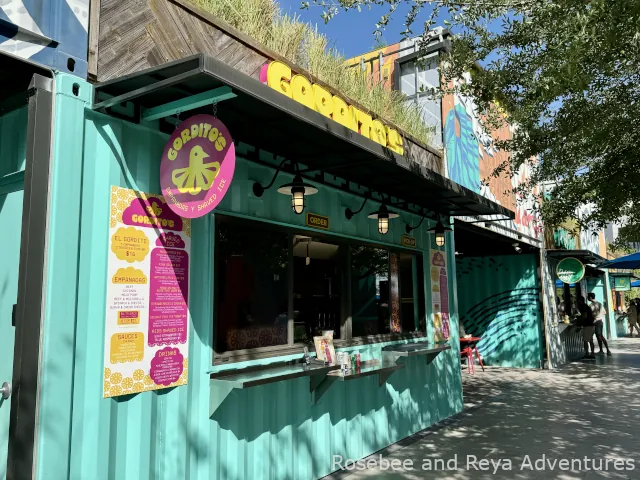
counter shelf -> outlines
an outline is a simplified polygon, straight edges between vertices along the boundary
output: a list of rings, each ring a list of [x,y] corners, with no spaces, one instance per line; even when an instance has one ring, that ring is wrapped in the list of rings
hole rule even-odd
[[[451,349],[451,346],[447,344],[437,345],[427,342],[416,342],[414,343],[409,343],[396,345],[392,345],[382,348],[382,354],[383,358],[386,362],[398,364],[400,360],[408,357],[419,356],[425,356],[425,361],[428,366],[435,358],[438,355],[443,351]]]
[[[572,323],[567,324],[563,322],[559,322],[558,325],[558,331],[560,334],[568,330],[578,331],[582,329],[582,327],[576,324]]]
[[[314,403],[318,402],[335,382],[342,382],[349,381],[373,375],[378,375],[378,385],[382,386],[393,373],[399,369],[404,368],[404,364],[385,363],[381,365],[380,360],[370,360],[362,362],[360,368],[353,368],[345,372],[338,370],[330,372],[327,376],[321,379],[317,386],[313,389],[314,399]]]
[[[235,389],[244,389],[302,377],[309,377],[311,391],[331,372],[340,368],[340,366],[314,361],[308,366],[299,361],[294,363],[288,362],[280,362],[273,364],[234,370],[228,370],[211,374],[210,381],[210,415],[214,414],[230,393]]]

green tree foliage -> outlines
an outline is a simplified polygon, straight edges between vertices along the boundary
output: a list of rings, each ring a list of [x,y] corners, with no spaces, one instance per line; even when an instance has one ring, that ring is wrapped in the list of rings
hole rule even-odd
[[[303,9],[319,4],[327,21],[342,10],[360,9],[364,6],[387,5],[389,9],[376,26],[376,34],[386,26],[400,4],[410,4],[404,35],[413,35],[412,26],[419,12],[428,5],[434,11],[422,27],[425,33],[439,22],[449,26],[454,34],[453,50],[441,72],[448,81],[460,77],[462,73],[472,71],[472,83],[457,82],[454,90],[475,100],[486,127],[491,130],[506,121],[516,126],[513,138],[498,145],[511,153],[509,163],[498,170],[515,172],[525,162],[531,163],[533,174],[530,183],[519,187],[530,194],[534,185],[547,185],[547,195],[541,209],[547,225],[558,225],[566,218],[574,215],[580,205],[593,204],[593,209],[577,221],[580,226],[602,227],[609,221],[626,217],[627,227],[622,230],[621,241],[640,241],[640,0],[471,0],[467,1],[391,0],[317,0],[303,3]]]

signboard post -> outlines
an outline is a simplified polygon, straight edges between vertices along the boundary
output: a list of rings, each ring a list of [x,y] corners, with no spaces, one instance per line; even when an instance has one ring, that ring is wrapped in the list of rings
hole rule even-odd
[[[631,289],[631,280],[630,276],[615,276],[613,277],[614,281],[614,290],[621,292],[622,291],[630,291]]]

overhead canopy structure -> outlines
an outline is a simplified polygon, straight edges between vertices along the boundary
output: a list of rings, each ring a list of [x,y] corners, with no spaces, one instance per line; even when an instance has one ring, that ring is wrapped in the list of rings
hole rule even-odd
[[[595,265],[599,268],[602,268],[602,264],[607,261],[605,258],[589,250],[573,250],[551,249],[547,251],[547,256],[560,260],[564,258],[571,257],[576,258],[585,264],[591,264]]]
[[[445,216],[503,215],[507,220],[515,217],[514,212],[444,177],[415,161],[400,155],[345,127],[209,56],[200,54],[192,57],[95,85],[94,109],[104,111],[132,101],[140,113],[139,120],[156,120],[170,116],[188,111],[192,113],[212,113],[210,97],[221,95],[228,100],[217,105],[217,114],[231,132],[236,142],[242,142],[281,157],[292,159],[306,166],[307,178],[321,183],[325,173],[345,180],[343,189],[350,190],[350,185],[358,185],[395,198],[404,205],[418,210],[423,209]]]
[[[621,257],[611,261],[606,262],[600,265],[600,268],[613,269],[636,269],[640,268],[640,252],[636,252],[636,253]]]

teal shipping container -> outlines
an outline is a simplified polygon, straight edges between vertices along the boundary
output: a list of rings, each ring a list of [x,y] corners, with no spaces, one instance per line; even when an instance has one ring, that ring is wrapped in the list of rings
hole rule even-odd
[[[489,365],[508,367],[540,368],[545,355],[541,294],[541,288],[539,280],[537,254],[516,254],[487,257],[465,257],[457,260],[456,269],[460,320],[466,333],[483,339],[476,345],[485,363]]]
[[[0,265],[0,333],[15,341],[15,349],[0,351],[0,383],[7,381],[0,407],[0,479],[316,479],[324,476],[463,410],[458,337],[457,276],[452,232],[437,237],[432,231],[453,215],[511,213],[366,138],[203,55],[95,86],[60,72],[32,90],[30,100],[0,117],[0,216],[8,232],[0,241],[11,260]],[[187,287],[180,290],[188,310],[186,339],[167,355],[180,354],[179,377],[165,382],[152,370],[134,370],[131,378],[117,372],[152,347],[136,343],[140,308],[118,316],[117,333],[110,336],[111,293],[115,284],[152,285],[156,277],[129,270],[124,281],[111,262],[119,253],[113,231],[120,220],[112,213],[141,201],[150,208],[136,218],[165,218],[170,208],[164,200],[153,203],[145,193],[161,198],[161,159],[175,142],[175,125],[196,114],[211,114],[227,126],[235,144],[235,167],[230,185],[213,211],[188,221],[174,216],[188,242]],[[315,358],[314,338],[331,339],[336,353],[359,354],[363,366],[346,371]],[[307,184],[303,214],[296,214],[294,192],[278,193],[279,185],[294,183],[298,173]],[[125,240],[135,256],[144,241]],[[169,235],[165,230],[157,239],[164,243]],[[148,343],[157,331],[148,328]],[[307,366],[304,347],[311,351]],[[392,211],[388,220],[382,205]]]

